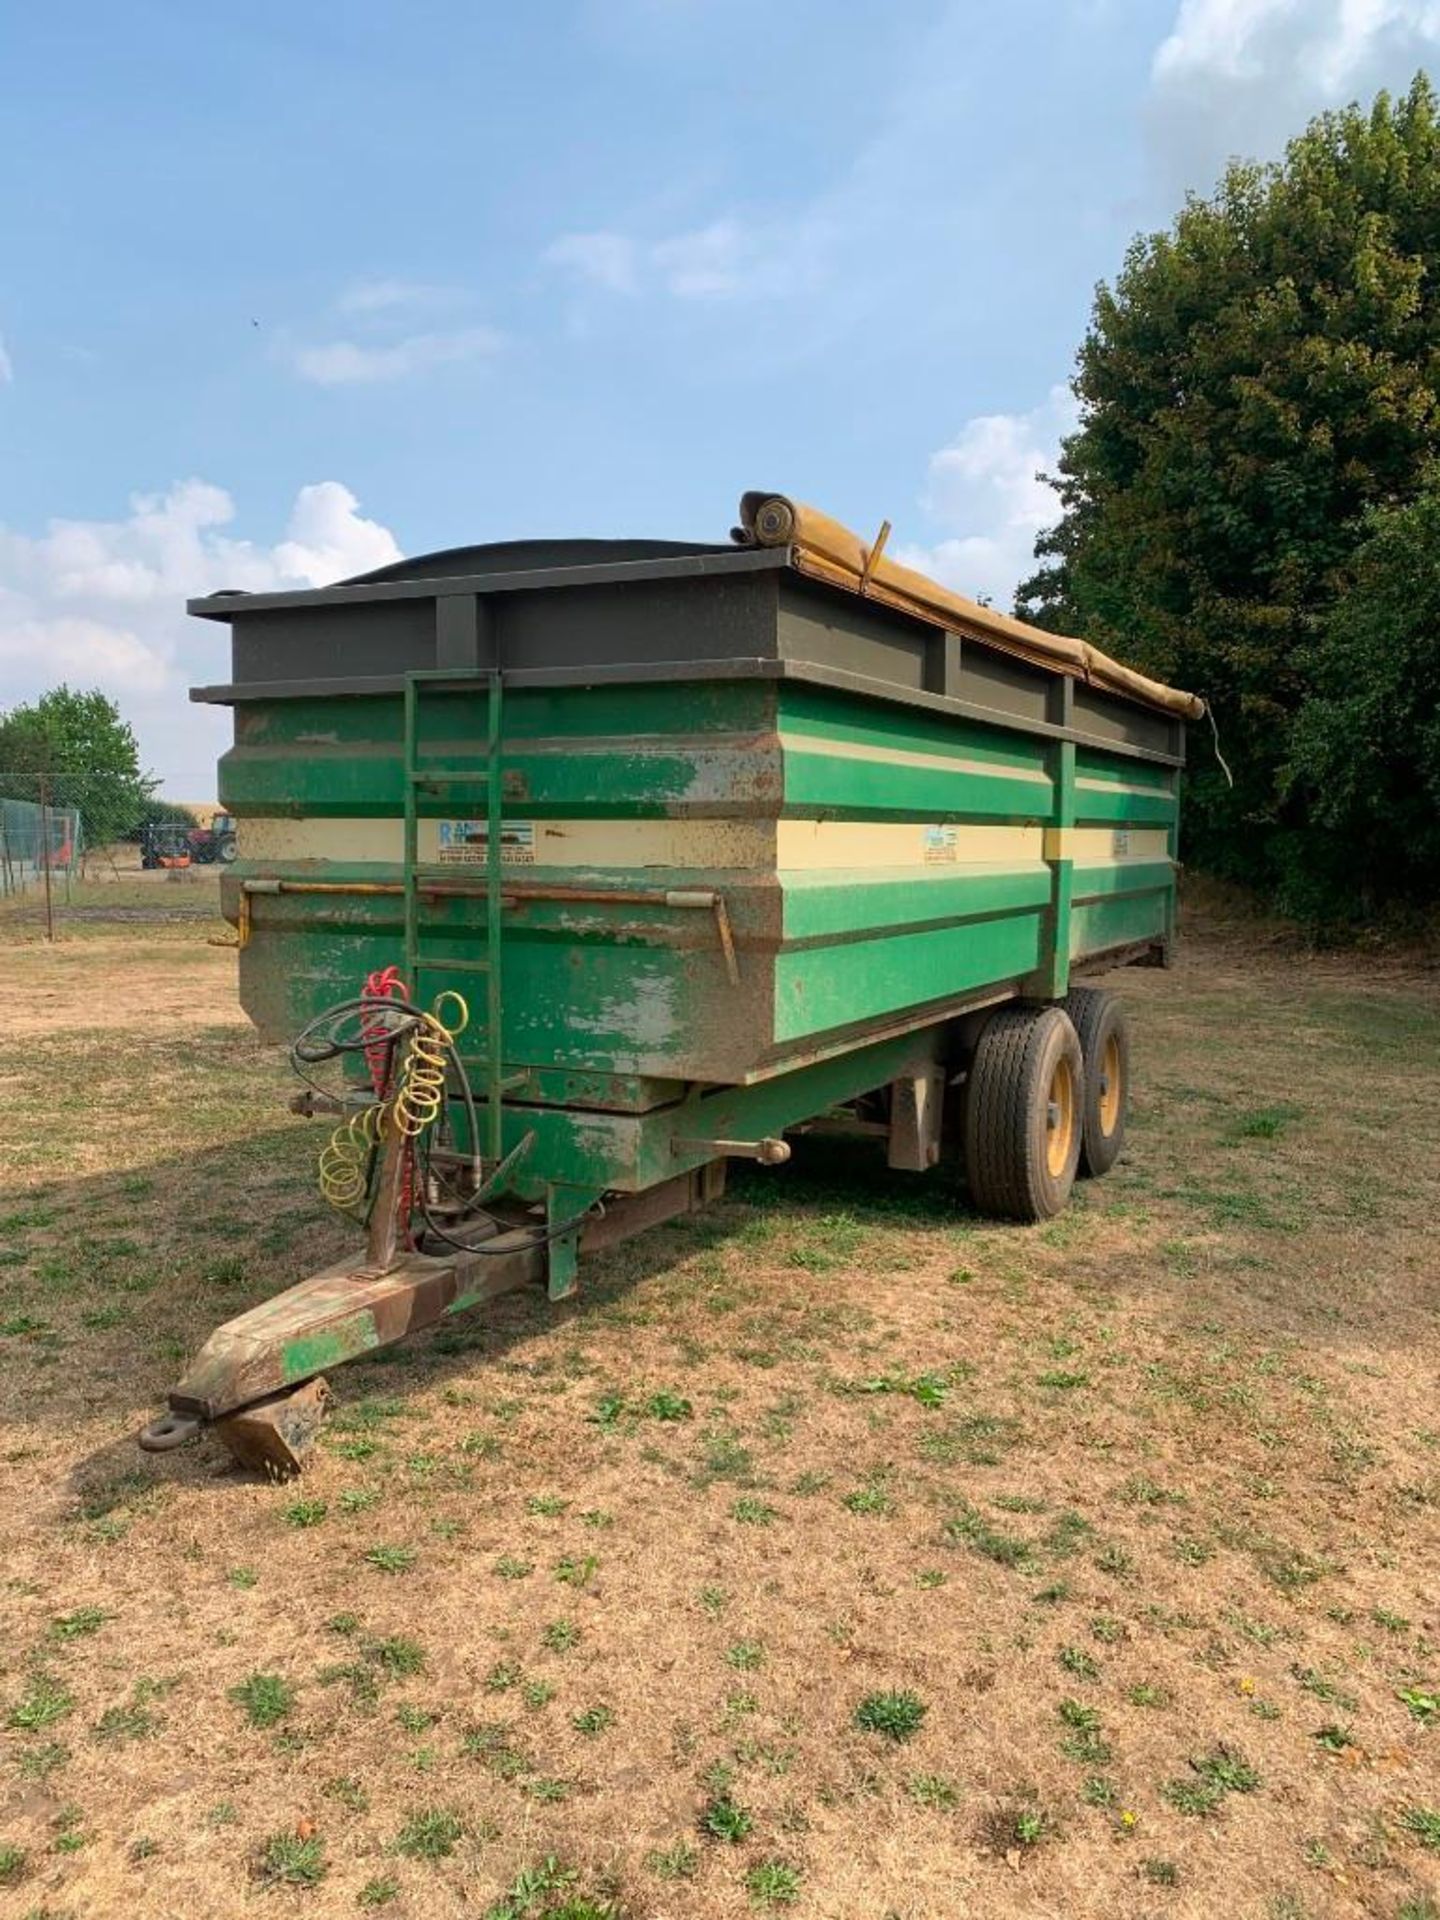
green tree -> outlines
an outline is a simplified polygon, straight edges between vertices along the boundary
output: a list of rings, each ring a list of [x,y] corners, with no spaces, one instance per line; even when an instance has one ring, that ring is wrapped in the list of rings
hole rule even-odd
[[[1440,471],[1436,469],[1413,502],[1372,512],[1366,538],[1355,556],[1352,587],[1333,605],[1309,665],[1311,691],[1292,729],[1286,789],[1301,798],[1319,835],[1307,873],[1321,900],[1347,900],[1363,911],[1389,899],[1433,900],[1440,892]]]
[[[178,826],[188,831],[196,825],[196,816],[193,810],[183,804],[152,797],[145,800],[132,824],[121,837],[138,839],[146,826]]]
[[[1399,102],[1382,94],[1368,113],[1355,107],[1314,120],[1276,166],[1233,165],[1211,199],[1190,198],[1170,230],[1136,239],[1114,286],[1099,287],[1075,382],[1081,425],[1064,445],[1056,482],[1063,518],[1037,546],[1041,570],[1019,590],[1020,611],[1043,624],[1075,630],[1210,700],[1236,777],[1233,793],[1198,741],[1186,807],[1188,852],[1210,868],[1277,888],[1290,904],[1319,908],[1327,833],[1314,746],[1296,760],[1291,736],[1338,641],[1327,641],[1329,615],[1350,587],[1374,509],[1415,499],[1440,448],[1440,124],[1433,90],[1422,75]]]
[[[101,846],[132,831],[159,782],[141,770],[137,740],[114,703],[98,691],[77,692],[62,684],[30,706],[18,706],[0,715],[0,791],[14,798],[37,800],[45,793],[54,805],[79,808],[86,845]]]

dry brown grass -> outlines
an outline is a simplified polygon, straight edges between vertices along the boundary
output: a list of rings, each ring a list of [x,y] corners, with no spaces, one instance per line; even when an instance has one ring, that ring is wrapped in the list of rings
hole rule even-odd
[[[0,1217],[1,1705],[1,1733],[0,1844],[25,1850],[0,1907],[18,1914],[351,1913],[363,1888],[399,1916],[482,1914],[547,1854],[578,1872],[576,1915],[739,1916],[795,1887],[798,1915],[1426,1916],[1440,1860],[1406,1818],[1440,1807],[1440,1610],[1436,1090],[1440,1012],[1431,982],[1198,939],[1177,974],[1125,977],[1138,1028],[1139,1105],[1127,1161],[1047,1229],[986,1226],[942,1182],[895,1182],[860,1154],[820,1148],[783,1173],[747,1176],[725,1206],[593,1262],[573,1308],[517,1300],[335,1379],[341,1405],[313,1474],[291,1489],[247,1481],[210,1444],[158,1461],[135,1453],[130,1437],[211,1325],[339,1252],[347,1233],[319,1208],[309,1172],[318,1135],[283,1113],[284,1072],[235,1015],[230,958],[196,925],[161,942],[143,925],[7,952]],[[885,1691],[918,1695],[925,1717],[903,1743],[854,1726],[857,1704]],[[230,1696],[252,1674],[281,1676],[294,1704],[264,1729]],[[256,1863],[277,1832],[300,1863],[324,1861],[319,1884],[265,1886]],[[750,1817],[734,1843],[701,1828],[716,1799]]]

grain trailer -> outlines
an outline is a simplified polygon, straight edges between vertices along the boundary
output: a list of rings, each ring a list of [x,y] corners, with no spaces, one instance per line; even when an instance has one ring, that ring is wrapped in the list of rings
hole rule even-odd
[[[583,1255],[717,1195],[730,1157],[783,1164],[791,1132],[837,1119],[881,1136],[893,1168],[924,1171],[955,1149],[979,1210],[1034,1221],[1063,1207],[1077,1172],[1104,1173],[1123,1142],[1130,1062],[1122,1003],[1078,978],[1121,963],[1165,964],[1174,935],[1177,802],[1186,723],[1205,708],[1077,640],[1044,632],[953,594],[832,521],[779,495],[748,494],[729,543],[530,539],[435,552],[321,590],[207,595],[189,611],[231,629],[232,676],[191,696],[234,709],[234,744],[220,763],[219,799],[236,824],[236,859],[222,877],[223,912],[238,930],[241,1001],[265,1039],[295,1041],[300,1110],[325,1116],[321,1184],[366,1235],[354,1255],[220,1328],[180,1379],[143,1443],[172,1446],[210,1423],[241,1458],[289,1471],[300,1463],[334,1366],[523,1283],[570,1296]]]

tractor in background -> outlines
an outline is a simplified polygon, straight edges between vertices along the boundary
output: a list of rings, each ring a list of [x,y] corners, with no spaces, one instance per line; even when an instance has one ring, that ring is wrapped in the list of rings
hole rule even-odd
[[[165,868],[187,867],[193,862],[188,830],[180,825],[167,822],[147,823],[141,830],[139,841],[142,868],[146,870]]]
[[[189,831],[187,838],[192,861],[197,864],[231,864],[237,855],[235,821],[229,813],[221,811],[215,814],[208,826],[197,826]]]
[[[236,857],[236,825],[232,815],[222,810],[214,813],[208,824],[171,820],[146,822],[139,834],[141,864],[144,869],[232,863]]]

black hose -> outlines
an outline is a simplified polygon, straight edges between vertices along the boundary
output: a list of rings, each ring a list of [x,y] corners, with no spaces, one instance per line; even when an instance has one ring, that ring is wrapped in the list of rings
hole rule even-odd
[[[290,1043],[290,1063],[297,1076],[315,1091],[328,1092],[305,1068],[349,1053],[364,1052],[379,1044],[391,1049],[405,1034],[434,1018],[414,1003],[398,996],[363,995],[331,1006],[308,1022]],[[469,1127],[472,1160],[479,1161],[479,1124],[473,1089],[454,1040],[441,1028],[463,1101]],[[389,1031],[365,1033],[358,1028],[353,1038],[340,1038],[334,1030],[348,1016],[366,1012],[395,1013],[402,1017]],[[318,1043],[309,1040],[317,1031],[326,1034]]]
[[[290,1043],[290,1060],[293,1070],[309,1087],[326,1095],[328,1091],[305,1069],[348,1053],[363,1052],[382,1043],[391,1050],[404,1035],[433,1017],[412,1002],[398,996],[363,995],[331,1006],[308,1022]],[[586,1207],[571,1218],[532,1236],[524,1247],[499,1249],[462,1240],[446,1232],[434,1219],[424,1193],[431,1169],[427,1154],[423,1165],[417,1164],[416,1199],[428,1231],[455,1249],[483,1257],[502,1257],[546,1247],[579,1228],[596,1210]],[[447,1033],[445,1042],[459,1085],[469,1125],[472,1158],[479,1161],[479,1125],[473,1090],[455,1042]],[[398,1014],[401,1018],[389,1031],[365,1033],[358,1028],[353,1038],[339,1038],[337,1030],[345,1017],[366,1012]],[[324,1036],[317,1041],[310,1039],[316,1033]]]
[[[544,1248],[579,1228],[597,1211],[595,1207],[587,1207],[569,1219],[541,1232],[535,1231],[523,1246],[500,1248],[465,1241],[445,1231],[433,1218],[424,1194],[424,1181],[417,1182],[417,1202],[428,1231],[448,1245],[472,1255],[501,1258]]]

